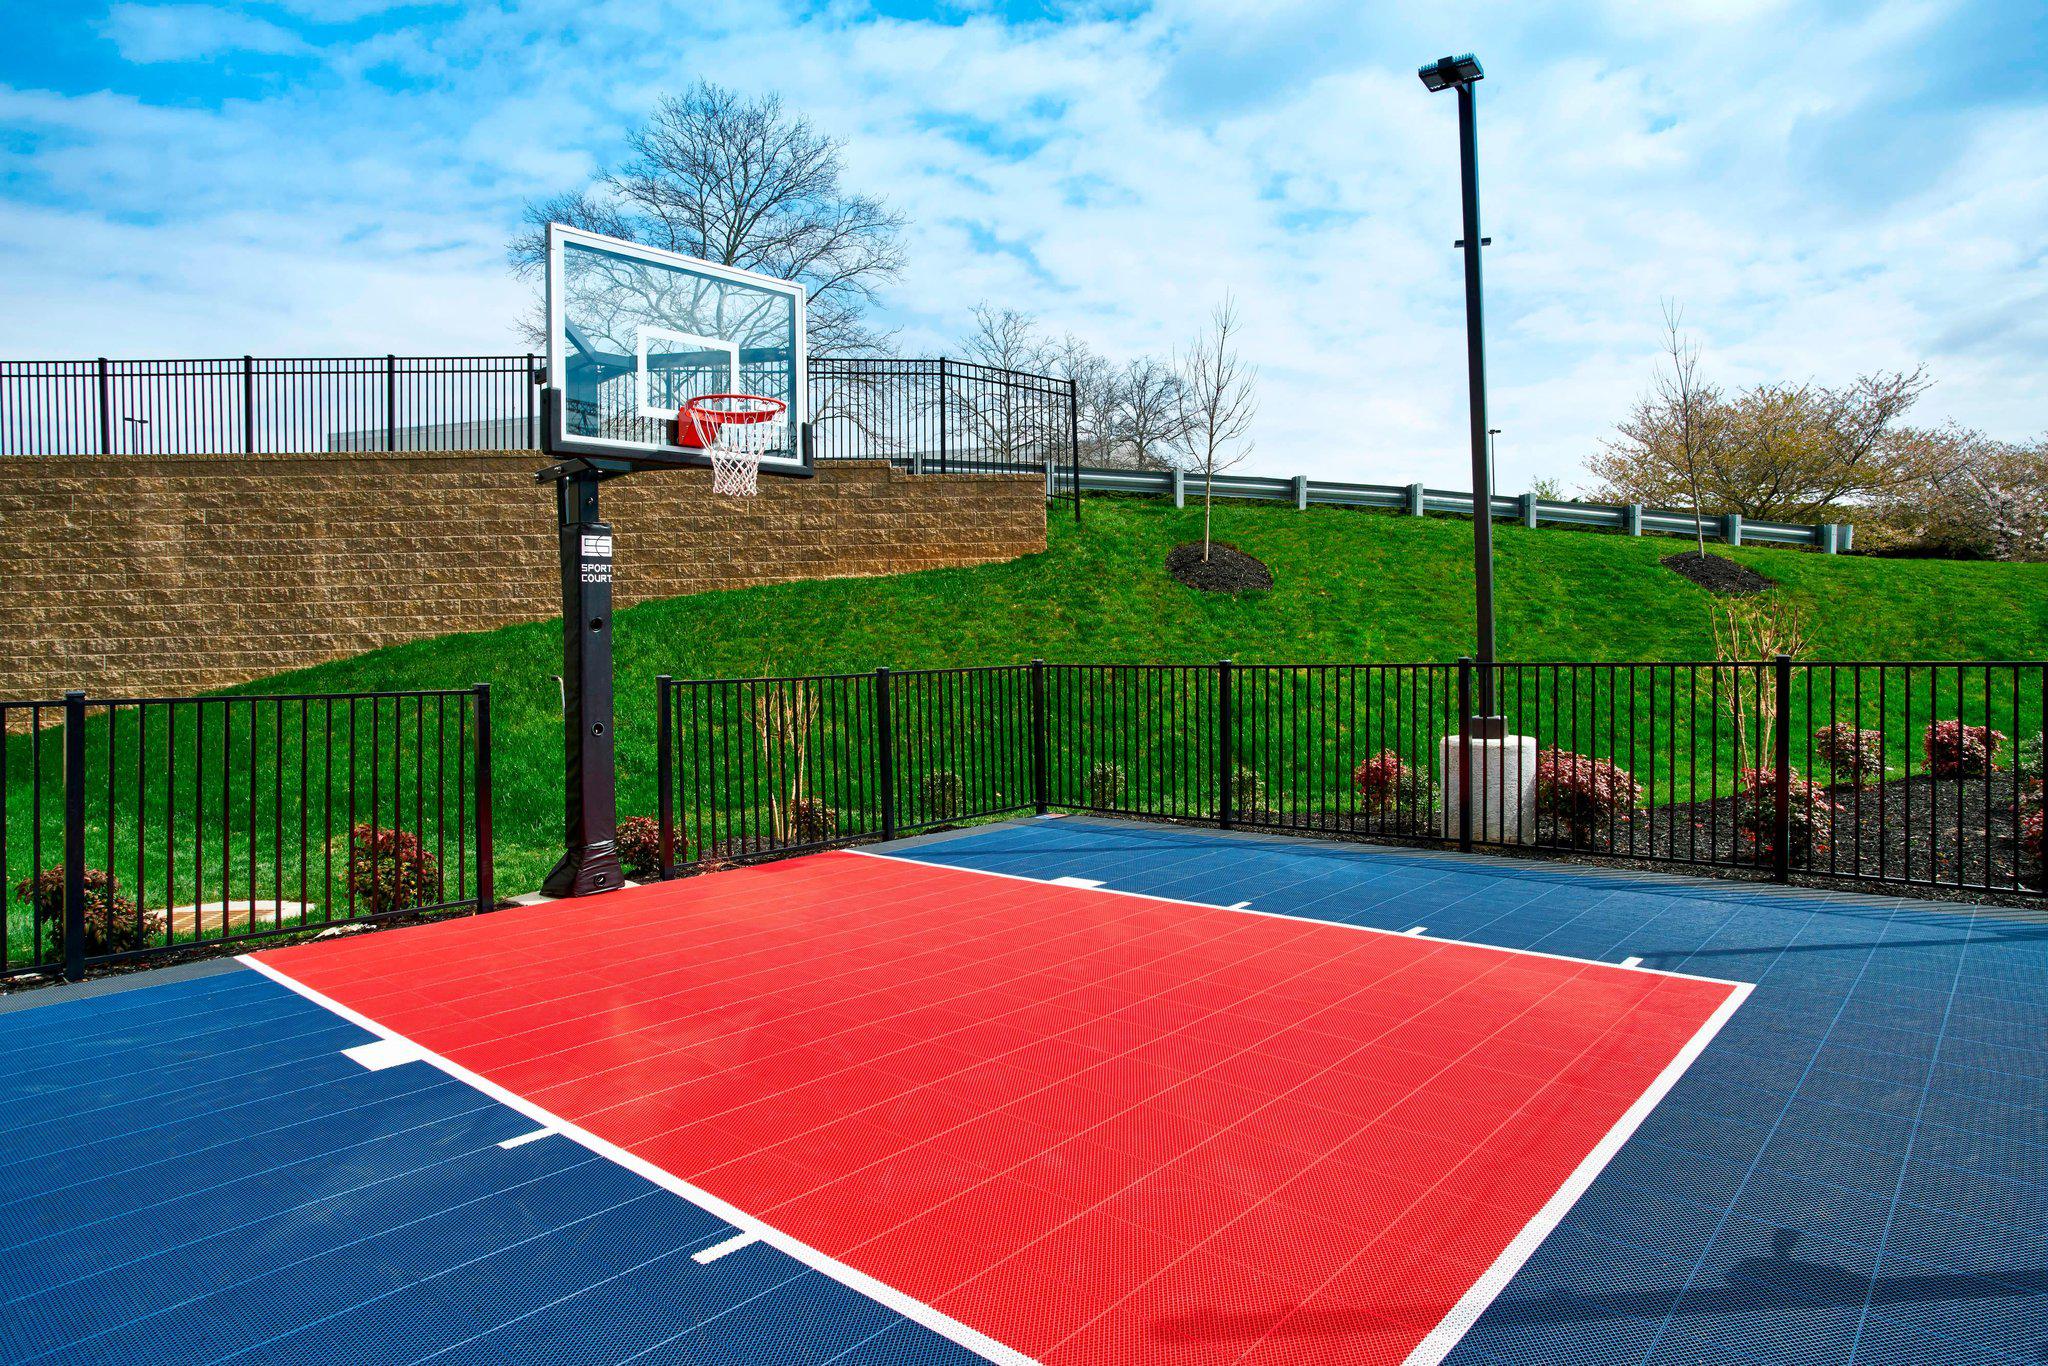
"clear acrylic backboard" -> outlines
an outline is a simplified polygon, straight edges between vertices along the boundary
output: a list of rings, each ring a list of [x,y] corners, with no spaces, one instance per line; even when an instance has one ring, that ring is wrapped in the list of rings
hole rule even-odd
[[[808,474],[803,438],[806,400],[805,301],[803,285],[552,223],[547,231],[547,385],[551,393],[547,448],[552,455],[610,457],[650,465],[711,463],[700,432],[677,416],[692,401],[711,395],[754,395],[786,404],[780,444],[761,453],[761,473]]]

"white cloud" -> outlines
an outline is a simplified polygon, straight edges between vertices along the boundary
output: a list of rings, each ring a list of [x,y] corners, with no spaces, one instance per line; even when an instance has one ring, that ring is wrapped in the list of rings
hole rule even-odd
[[[102,30],[127,61],[139,63],[188,62],[236,51],[272,54],[292,54],[308,50],[305,41],[288,29],[255,16],[203,4],[174,4],[154,5],[119,3],[110,8]]]
[[[1239,5],[1181,3],[1133,16],[1011,26],[985,15],[939,25],[840,9],[796,15],[762,5],[548,4],[470,9],[432,29],[404,10],[376,37],[317,49],[326,77],[316,86],[182,103],[0,90],[0,118],[36,130],[33,151],[0,150],[12,186],[0,215],[19,268],[0,281],[0,343],[15,355],[510,350],[527,296],[502,263],[521,199],[580,182],[653,98],[702,76],[784,97],[847,142],[850,176],[910,215],[910,268],[887,302],[907,350],[944,347],[982,298],[1027,309],[1113,353],[1170,349],[1228,288],[1241,300],[1263,382],[1258,469],[1463,487],[1465,398],[1453,102],[1414,81],[1417,62],[1461,44],[1436,11],[1300,4],[1248,23]],[[1681,300],[1719,379],[1820,378],[1928,361],[1939,383],[1922,410],[2021,438],[2041,428],[2037,376],[2048,353],[2037,264],[2048,174],[2025,150],[2048,141],[2048,109],[2018,103],[1951,127],[1952,161],[1876,170],[1878,193],[1853,193],[1814,169],[1814,145],[1896,135],[1937,114],[1873,116],[1950,10],[1919,2],[1839,15],[1788,0],[1674,9],[1615,3],[1602,11],[1486,4],[1471,17],[1490,74],[1480,91],[1491,389],[1505,491],[1546,473],[1570,479],[1650,373],[1662,298]],[[265,40],[204,14],[179,41],[137,5],[116,11],[130,60]],[[1815,50],[1832,54],[1818,77],[1798,67]]]

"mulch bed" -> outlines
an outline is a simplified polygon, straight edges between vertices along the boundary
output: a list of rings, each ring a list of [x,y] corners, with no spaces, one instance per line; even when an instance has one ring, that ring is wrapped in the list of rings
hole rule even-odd
[[[1776,586],[1776,581],[1748,567],[1722,556],[1694,551],[1665,556],[1660,560],[1661,564],[1709,591],[1731,595],[1746,595],[1765,591]]]
[[[1271,571],[1263,562],[1224,543],[1211,542],[1209,560],[1203,560],[1203,545],[1197,541],[1175,546],[1167,555],[1166,568],[1180,583],[1199,590],[1232,593],[1271,590],[1274,581]]]
[[[1827,790],[1837,809],[1819,846],[1794,864],[1795,871],[1821,876],[1932,879],[1954,887],[2040,890],[2048,886],[2048,874],[2019,850],[2015,817],[2015,786],[2011,773],[1994,773],[1990,778],[1938,779],[1925,776],[1895,779],[1860,789],[1845,785]],[[1552,831],[1546,821],[1538,831],[1543,841],[1619,857],[1704,858],[1770,870],[1771,857],[1735,826],[1735,798],[1642,808],[1613,828],[1584,832],[1575,843],[1563,828]],[[2033,796],[2021,792],[2020,813],[2024,815]]]

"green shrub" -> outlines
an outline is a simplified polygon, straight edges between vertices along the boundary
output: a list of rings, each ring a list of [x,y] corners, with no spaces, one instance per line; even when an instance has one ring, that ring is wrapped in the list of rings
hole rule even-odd
[[[161,911],[150,911],[138,916],[134,902],[121,893],[116,878],[102,869],[87,867],[82,871],[85,954],[89,957],[121,953],[146,946],[163,933],[166,919]],[[64,954],[64,868],[45,869],[40,876],[22,880],[15,892],[30,904],[37,919],[42,922],[46,952],[53,961]]]
[[[949,770],[938,770],[924,775],[918,787],[926,811],[932,821],[943,823],[955,820],[964,808],[965,785],[960,775]]]
[[[436,904],[441,900],[439,863],[413,832],[377,827],[364,822],[351,830],[347,880],[357,916],[403,911]]]
[[[638,882],[660,877],[661,872],[659,824],[655,819],[636,815],[619,822],[616,834],[616,848],[626,876]]]
[[[1091,767],[1087,775],[1087,803],[1090,808],[1107,810],[1114,809],[1119,805],[1126,788],[1125,772],[1119,766],[1106,762],[1098,762]]]
[[[1881,732],[1840,723],[1820,728],[1813,733],[1813,750],[1829,767],[1831,778],[1837,782],[1847,781],[1861,787],[1885,775],[1885,747]]]

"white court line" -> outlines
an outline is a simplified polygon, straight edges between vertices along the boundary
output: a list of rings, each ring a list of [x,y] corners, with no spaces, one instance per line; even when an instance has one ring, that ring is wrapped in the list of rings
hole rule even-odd
[[[1751,983],[1668,969],[1625,965],[1609,961],[1531,949],[1509,947],[1468,940],[1440,940],[1445,945],[1512,954],[1595,967],[1747,989]],[[1259,910],[1244,902],[1227,906],[1100,885],[1088,889],[1099,893],[1206,910],[1224,909],[1297,923],[1306,921],[1365,934],[1400,936],[1403,932],[1313,916]],[[849,848],[808,856],[818,858],[848,856],[886,860],[958,873],[1022,882],[1040,886],[1055,885],[1054,880],[910,857],[905,855],[860,848]]]
[[[434,1052],[253,957],[242,955],[236,960],[291,991],[387,1041],[414,1049],[414,1057],[654,1184],[684,1198],[800,1262],[999,1366],[1042,1366],[1037,1360],[956,1320],[929,1305],[840,1262],[654,1164],[550,1112],[526,1098]]]
[[[501,1149],[512,1150],[551,1135],[556,1131],[550,1128],[543,1128],[512,1138],[502,1141],[497,1146]]]
[[[701,1265],[707,1265],[760,1240],[759,1235],[750,1232],[740,1234],[692,1254],[692,1260]]]
[[[1644,960],[1639,956],[1631,956],[1622,960],[1621,966],[1632,968],[1640,966]]]
[[[379,1071],[403,1064],[423,1060],[423,1052],[406,1039],[387,1037],[373,1042],[344,1049],[342,1054],[370,1071]]]
[[[1524,1228],[1403,1362],[1403,1366],[1439,1366],[1580,1198],[1615,1155],[1673,1087],[1753,990],[1752,984],[1740,984],[1593,1149]]]
[[[1068,876],[1050,878],[1050,884],[1055,885],[1088,889],[1101,889],[1104,885],[1103,880]]]
[[[1426,935],[1428,927],[1425,925],[1416,925],[1403,932],[1404,935],[1412,937]]]

